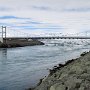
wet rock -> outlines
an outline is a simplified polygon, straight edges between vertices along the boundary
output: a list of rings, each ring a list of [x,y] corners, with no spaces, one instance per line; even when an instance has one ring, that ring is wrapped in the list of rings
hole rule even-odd
[[[79,56],[83,56],[87,54],[89,52],[84,52]]]

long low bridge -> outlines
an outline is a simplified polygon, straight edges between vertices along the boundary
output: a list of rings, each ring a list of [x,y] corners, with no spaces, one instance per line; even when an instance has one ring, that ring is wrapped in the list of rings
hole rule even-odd
[[[58,37],[60,36],[54,36],[56,37],[52,36],[54,37],[49,36],[45,37],[8,37],[6,38],[10,40],[11,39],[39,39],[37,40],[42,39],[90,39],[90,37],[78,36],[62,36]]]
[[[6,40],[29,40],[29,39],[40,40],[40,39],[90,39],[90,32],[86,32],[86,33],[84,32],[85,35],[83,36],[83,35],[80,35],[81,33],[78,33],[74,35],[69,35],[68,33],[67,35],[64,35],[60,33],[58,35],[55,35],[55,33],[53,35],[50,33],[48,34],[39,35],[37,36],[37,35],[33,35],[32,37],[31,34],[28,33],[28,34],[27,33],[23,33],[23,32],[17,31],[17,32],[15,30],[11,30],[9,29],[9,30],[6,30],[6,27],[4,27],[2,26],[2,29],[0,33],[1,33],[1,38],[0,38],[0,42],[2,42],[3,43],[4,41],[6,41]],[[11,34],[8,36],[8,34]],[[12,35],[12,34],[15,34],[15,35]],[[13,31],[13,32],[12,31]],[[12,33],[11,32],[12,32]],[[11,35],[12,35],[12,36]]]

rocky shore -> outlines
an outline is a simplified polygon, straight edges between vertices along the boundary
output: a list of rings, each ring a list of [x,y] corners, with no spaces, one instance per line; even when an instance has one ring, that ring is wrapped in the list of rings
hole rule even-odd
[[[81,54],[80,58],[74,59],[68,61],[64,64],[60,64],[56,66],[55,65],[51,71],[50,69],[50,73],[47,78],[41,79],[38,85],[36,85],[38,86],[32,89],[31,88],[28,90],[90,90],[90,52],[87,53],[85,52]]]
[[[0,41],[0,48],[6,48],[19,47],[29,46],[40,45],[44,45],[44,43],[37,40],[27,40],[29,39],[25,40],[27,39],[23,40],[17,40],[19,39],[15,40],[16,39],[12,40],[7,40],[6,43],[1,43]]]

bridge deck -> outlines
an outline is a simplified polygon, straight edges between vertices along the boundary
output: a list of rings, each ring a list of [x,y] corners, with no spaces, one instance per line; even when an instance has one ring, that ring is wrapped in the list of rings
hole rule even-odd
[[[7,37],[7,39],[90,39],[90,37],[82,37],[78,36],[80,37]]]

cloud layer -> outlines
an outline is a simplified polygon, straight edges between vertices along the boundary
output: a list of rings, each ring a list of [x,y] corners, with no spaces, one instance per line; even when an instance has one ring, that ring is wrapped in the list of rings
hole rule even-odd
[[[9,29],[18,30],[30,33],[32,32],[33,33],[55,32],[66,33],[75,33],[79,32],[88,31],[90,30],[90,0],[57,0],[18,0],[18,2],[15,0],[1,0],[0,3],[0,25],[6,25]]]

